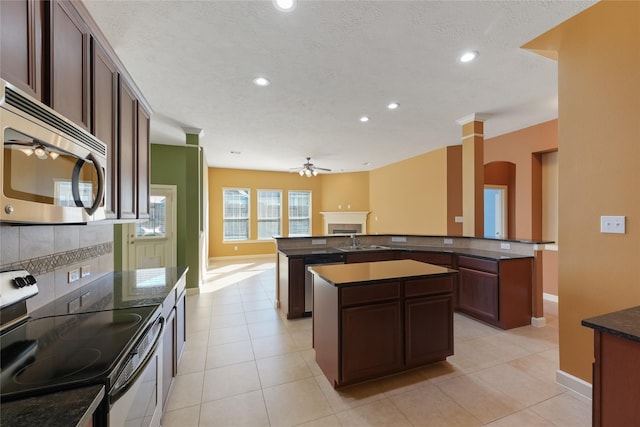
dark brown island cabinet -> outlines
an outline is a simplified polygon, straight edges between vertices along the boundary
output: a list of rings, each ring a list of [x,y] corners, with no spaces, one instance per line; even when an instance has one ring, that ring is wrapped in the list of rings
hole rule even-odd
[[[592,404],[592,426],[597,427],[622,426],[640,426],[640,306],[627,309],[583,320],[581,325],[594,329],[593,397]]]
[[[314,266],[309,269],[313,274],[313,343],[316,353],[316,361],[331,384],[335,388],[399,372],[443,360],[453,354],[453,290],[456,271],[442,267],[411,260],[395,260],[338,265]]]

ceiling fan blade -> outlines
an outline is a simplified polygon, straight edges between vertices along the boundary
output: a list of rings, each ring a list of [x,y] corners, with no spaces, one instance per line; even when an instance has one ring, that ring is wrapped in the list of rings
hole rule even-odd
[[[314,167],[314,169],[324,171],[331,171],[331,169],[324,168],[318,167]]]

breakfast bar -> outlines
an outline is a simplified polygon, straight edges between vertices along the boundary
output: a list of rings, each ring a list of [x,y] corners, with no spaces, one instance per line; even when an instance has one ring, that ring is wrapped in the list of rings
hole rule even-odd
[[[316,353],[316,361],[334,388],[340,387],[399,372],[442,360],[453,354],[453,292],[456,270],[412,260],[393,260],[339,265],[322,265],[308,268],[313,275],[313,343]]]

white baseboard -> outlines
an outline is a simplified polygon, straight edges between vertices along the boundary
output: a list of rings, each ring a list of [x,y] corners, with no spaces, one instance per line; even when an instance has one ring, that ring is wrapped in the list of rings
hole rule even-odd
[[[554,302],[558,303],[558,296],[556,295],[551,294],[547,293],[543,293],[543,299]]]
[[[246,259],[267,258],[272,258],[275,262],[276,254],[259,254],[255,255],[244,255],[232,256],[210,257],[207,262],[210,264],[215,261],[219,261],[240,260]]]
[[[578,394],[583,397],[588,399],[592,399],[592,384],[589,383],[579,378],[560,370],[556,370],[556,382],[561,385]]]
[[[546,325],[547,324],[546,319],[545,317],[532,317],[531,320],[531,325],[535,327],[542,327]]]

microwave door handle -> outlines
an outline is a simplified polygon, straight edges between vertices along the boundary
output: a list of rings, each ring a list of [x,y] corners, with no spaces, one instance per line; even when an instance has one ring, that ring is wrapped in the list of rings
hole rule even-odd
[[[92,161],[97,173],[97,185],[98,185],[96,197],[91,207],[85,209],[89,215],[93,215],[100,206],[103,199],[105,187],[105,181],[104,172],[97,158],[91,153],[87,157],[87,159]]]
[[[90,160],[93,164],[96,170],[98,183],[97,194],[95,199],[91,207],[85,209],[88,215],[93,215],[99,207],[104,195],[104,183],[105,185],[104,173],[100,164],[94,155],[91,152],[86,159],[78,159],[75,165],[72,175],[72,193],[76,206],[81,207],[85,207],[81,199],[79,189],[80,171],[86,160]]]

